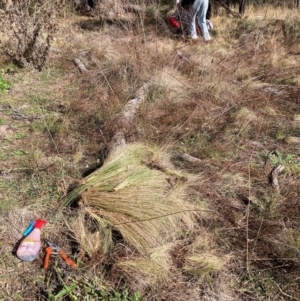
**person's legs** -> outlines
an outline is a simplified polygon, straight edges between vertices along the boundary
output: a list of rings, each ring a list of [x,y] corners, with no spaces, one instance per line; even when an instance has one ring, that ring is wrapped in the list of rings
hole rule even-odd
[[[186,13],[186,17],[188,25],[188,29],[190,37],[193,39],[197,39],[197,37],[196,24],[195,24],[197,13],[199,9],[200,1],[202,0],[195,0],[192,4],[188,5],[183,5],[185,4],[183,0],[182,2],[182,6]]]
[[[208,6],[208,0],[199,0],[199,8],[197,12],[197,17],[198,23],[200,27],[204,40],[207,41],[211,40],[211,39],[206,22],[206,17]]]

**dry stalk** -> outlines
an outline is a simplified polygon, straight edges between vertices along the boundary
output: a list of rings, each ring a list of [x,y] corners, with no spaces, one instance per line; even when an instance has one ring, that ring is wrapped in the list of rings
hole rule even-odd
[[[300,299],[292,296],[284,292],[281,288],[278,283],[274,282],[278,288],[280,292],[280,293],[277,294],[273,301],[275,301],[280,294],[281,294],[289,298],[290,299],[296,300],[300,300]],[[298,279],[300,278],[296,278],[296,280]]]
[[[253,59],[254,58],[259,50],[261,45],[262,45],[263,41],[263,28],[261,27],[259,31],[258,35],[255,42],[254,49],[254,55]],[[262,21],[263,22],[264,22],[267,16],[268,8],[268,6],[267,6],[264,18]]]
[[[250,202],[249,202],[246,208],[246,267],[248,275],[250,279],[252,278],[250,270],[250,262],[251,262],[249,258],[249,225],[250,207]],[[250,159],[248,166],[248,194],[250,200],[251,192],[251,169],[250,167],[251,161]]]

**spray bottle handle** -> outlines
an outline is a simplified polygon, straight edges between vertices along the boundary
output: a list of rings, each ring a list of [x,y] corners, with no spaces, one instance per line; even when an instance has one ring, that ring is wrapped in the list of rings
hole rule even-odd
[[[27,236],[33,229],[34,227],[35,221],[30,221],[30,223],[26,230],[23,232],[23,236]]]

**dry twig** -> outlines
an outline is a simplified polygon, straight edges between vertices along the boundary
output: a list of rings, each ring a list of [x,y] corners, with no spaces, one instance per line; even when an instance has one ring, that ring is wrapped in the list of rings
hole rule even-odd
[[[174,154],[173,152],[173,157],[186,161],[190,163],[198,163],[202,161],[198,158],[192,156],[188,154],[180,152],[175,152]]]
[[[177,55],[182,59],[188,62],[189,62],[189,59],[183,55],[180,51],[177,50]]]
[[[284,170],[284,166],[282,165],[276,165],[278,166],[274,167],[269,175],[269,180],[273,188],[278,191],[279,190],[279,186],[278,175]]]

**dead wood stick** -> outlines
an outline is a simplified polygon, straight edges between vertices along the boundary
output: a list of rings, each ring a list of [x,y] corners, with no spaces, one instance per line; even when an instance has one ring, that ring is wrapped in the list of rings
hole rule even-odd
[[[189,62],[189,59],[183,55],[180,51],[177,50],[177,55],[182,59],[188,62]]]
[[[150,86],[150,82],[146,82],[137,90],[134,97],[127,102],[122,113],[121,120],[119,121],[122,121],[128,124],[129,123],[131,123],[137,110],[143,101],[144,101],[147,94]]]
[[[34,171],[32,168],[13,168],[11,169],[1,169],[0,172],[0,177],[4,177],[12,173],[19,173],[30,172],[30,173]]]
[[[84,65],[80,60],[81,59],[75,58],[73,61],[79,69],[81,73],[85,73],[88,72],[88,71]]]
[[[125,135],[128,129],[132,123],[136,112],[141,104],[146,98],[149,89],[151,84],[150,82],[146,82],[136,91],[134,97],[129,100],[125,106],[123,110],[119,115],[117,121],[117,128],[118,128],[110,143],[110,149],[118,147],[126,144]]]
[[[37,119],[41,119],[48,115],[48,114],[32,116],[27,116],[23,114],[19,111],[13,108],[12,105],[9,104],[9,106],[11,109],[13,113],[11,117],[12,119],[17,120],[21,120],[26,119],[30,121],[36,120]],[[3,110],[1,109],[0,109],[1,112]]]
[[[188,154],[180,152],[175,152],[174,151],[173,156],[176,158],[186,161],[190,163],[197,163],[201,162],[201,160]]]
[[[57,54],[62,52],[61,51],[61,50],[57,48],[51,47],[50,46],[50,51],[51,51]]]
[[[277,165],[277,166],[273,168],[269,175],[269,180],[273,188],[277,191],[279,191],[279,186],[278,175],[284,170],[284,166],[282,165]]]
[[[126,12],[128,12],[139,13],[143,11],[142,7],[139,5],[131,4],[127,4],[129,5],[124,5],[123,7]]]

